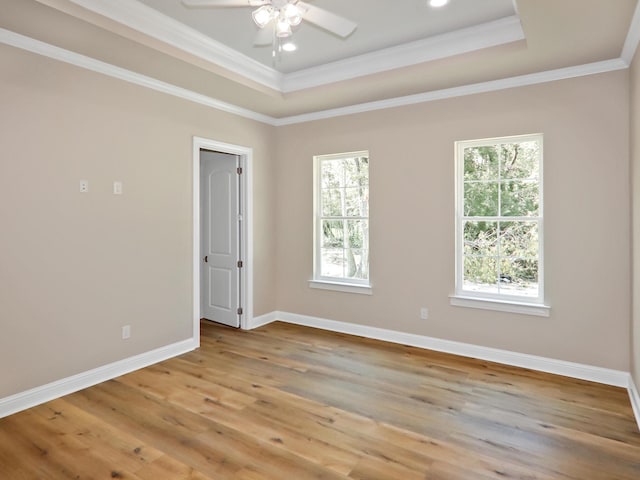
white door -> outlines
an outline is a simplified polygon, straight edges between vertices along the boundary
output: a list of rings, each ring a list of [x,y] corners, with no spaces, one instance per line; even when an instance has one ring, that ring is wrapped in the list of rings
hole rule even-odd
[[[237,155],[201,150],[200,154],[201,180],[201,233],[201,316],[206,319],[239,328],[241,311],[239,281],[239,231],[239,159]]]

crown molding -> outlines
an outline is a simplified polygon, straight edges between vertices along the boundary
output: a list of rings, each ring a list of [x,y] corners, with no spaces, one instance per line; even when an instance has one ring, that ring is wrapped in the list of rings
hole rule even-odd
[[[283,91],[286,93],[336,82],[440,59],[525,39],[520,20],[516,15],[498,20],[404,44],[298,71],[284,75]]]
[[[74,4],[101,15],[213,64],[217,65],[251,80],[275,90],[282,91],[283,74],[251,58],[148,6],[137,1],[127,0],[69,0]]]
[[[434,60],[525,39],[519,18],[515,16],[506,17],[502,19],[444,34],[319,66],[284,74],[253,59],[148,6],[137,1],[91,0],[69,0],[74,4],[106,17],[204,60],[215,64],[282,93],[287,93]]]
[[[135,72],[48,44],[44,42],[4,29],[0,27],[0,44],[4,44],[79,67],[114,78],[190,101],[219,110],[261,122],[273,125],[276,119],[272,117],[265,115],[188,90]]]
[[[282,93],[287,93],[402,67],[525,39],[520,21],[517,15],[461,30],[315,67],[285,74],[268,67],[185,25],[135,0],[68,0],[86,9],[104,16],[204,60],[220,66],[232,72]],[[630,65],[640,40],[640,2],[635,10],[620,59]],[[324,115],[324,111],[310,115]],[[346,107],[351,110],[362,106]],[[514,7],[517,13],[517,4],[514,0]],[[349,113],[339,113],[343,109],[337,109],[339,115]],[[304,116],[288,117],[295,119]]]
[[[622,50],[621,57],[629,65],[632,63],[635,53],[640,42],[640,0],[636,6],[636,7],[624,45]]]
[[[365,103],[288,117],[276,118],[225,102],[149,77],[70,51],[40,41],[5,29],[0,28],[0,44],[4,44],[128,82],[226,112],[274,126],[283,126],[384,109],[404,106],[438,100],[525,86],[624,69],[628,68],[629,64],[621,58],[498,80],[439,90],[378,101]]]
[[[412,95],[365,103],[277,119],[274,126],[283,126],[378,110],[404,106],[433,101],[501,90],[596,74],[629,68],[627,63],[622,58],[542,72],[451,88],[438,90]]]

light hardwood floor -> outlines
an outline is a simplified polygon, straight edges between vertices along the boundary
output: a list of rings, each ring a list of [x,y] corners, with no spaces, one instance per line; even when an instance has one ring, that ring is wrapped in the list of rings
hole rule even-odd
[[[77,479],[196,480],[219,479],[258,480],[274,479],[379,480],[594,479],[640,479],[640,438],[626,390],[618,388],[397,345],[279,323],[246,332],[204,322],[201,349],[0,420],[0,479],[5,480],[36,479]]]

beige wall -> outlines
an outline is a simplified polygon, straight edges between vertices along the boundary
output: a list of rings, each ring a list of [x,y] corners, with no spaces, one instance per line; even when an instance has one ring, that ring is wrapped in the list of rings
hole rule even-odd
[[[275,242],[272,226],[274,222],[273,170],[273,128],[5,46],[0,46],[0,283],[0,398],[190,337],[192,330],[192,135],[254,148],[255,314],[261,314],[276,309],[273,281]],[[124,196],[110,194],[114,179],[124,182]],[[132,338],[121,341],[121,325],[131,324]],[[89,193],[79,194],[79,179],[90,181]]]
[[[278,310],[408,332],[622,370],[629,370],[630,267],[629,106],[629,72],[624,71],[283,127],[276,129],[5,46],[0,46],[0,263],[0,398],[190,337],[192,324],[191,275],[191,144],[193,135],[254,148],[254,306],[256,315]],[[454,282],[453,143],[457,140],[537,132],[545,134],[546,284],[552,317],[545,318],[451,307],[448,300]],[[312,155],[366,149],[371,153],[371,271],[375,294],[370,296],[309,289],[312,260]],[[635,375],[639,382],[640,315],[635,314]],[[113,180],[124,181],[125,194],[119,198],[110,194]],[[121,325],[132,325],[132,339],[120,340]],[[90,193],[78,194],[79,179],[90,180]],[[421,306],[430,308],[430,320],[418,320]],[[630,82],[638,85],[638,62],[636,58]],[[635,90],[632,117],[637,120],[639,100]],[[634,162],[640,162],[639,145],[634,143]]]
[[[475,344],[621,370],[629,370],[630,266],[629,116],[628,71],[611,73],[288,126],[278,129],[277,176],[278,245],[277,302],[279,310]],[[545,259],[547,295],[551,310],[550,319],[449,306],[449,298],[454,286],[454,141],[537,132],[544,133]],[[372,296],[309,289],[308,282],[312,273],[312,155],[369,149],[371,162],[371,258]],[[421,305],[430,309],[430,319],[424,322],[418,318]]]
[[[630,104],[631,132],[630,136],[631,152],[632,189],[633,231],[633,310],[631,330],[631,350],[632,356],[631,369],[636,387],[640,387],[640,48],[636,53],[630,72],[631,100]]]

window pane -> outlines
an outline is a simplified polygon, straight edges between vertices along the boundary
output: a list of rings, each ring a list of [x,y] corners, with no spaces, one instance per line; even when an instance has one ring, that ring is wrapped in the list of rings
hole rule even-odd
[[[314,278],[327,277],[338,282],[342,279],[347,283],[368,284],[369,258],[369,233],[368,229],[369,203],[369,157],[367,151],[342,154],[314,156],[314,191],[315,239]]]
[[[346,261],[346,268],[345,277],[351,278],[364,279],[368,279],[368,251],[357,249],[350,249],[345,251]]]
[[[537,258],[539,246],[538,239],[538,222],[500,222],[500,252],[503,257]]]
[[[497,234],[498,222],[475,222],[467,221],[464,225],[464,255],[470,255],[493,256],[497,255]]]
[[[496,147],[490,146],[482,146],[480,147],[470,147],[464,149],[464,180],[497,180],[499,169],[499,159]]]
[[[341,159],[335,160],[321,160],[321,188],[332,188],[344,186],[344,165]]]
[[[345,176],[345,186],[356,186],[360,187],[367,186],[369,182],[368,178],[369,170],[368,158],[360,157],[356,157],[344,160]]]
[[[464,277],[465,289],[475,290],[481,286],[493,285],[493,286],[497,285],[498,273],[498,266],[497,259],[493,257],[484,257],[464,256]],[[472,288],[466,288],[469,286],[475,286]]]
[[[344,249],[322,249],[321,251],[321,260],[320,275],[330,277],[344,277],[345,268]]]
[[[351,187],[345,189],[345,210],[346,208],[345,216],[361,216],[365,217],[368,216],[368,187]]]
[[[539,156],[540,154],[538,141],[528,141],[526,142],[504,144],[500,146],[502,150],[501,178],[506,179],[539,179]]]
[[[501,272],[500,273],[500,293],[504,294],[531,297],[538,297],[538,261],[534,259],[502,259],[500,263]]]
[[[322,247],[344,248],[344,224],[342,220],[322,220]]]
[[[368,244],[368,220],[345,220],[348,238],[345,247],[350,248],[365,248]]]
[[[538,184],[533,182],[515,181],[509,181],[501,183],[501,216],[538,216],[539,207],[539,191]]]
[[[474,183],[464,183],[464,216],[498,216],[498,182],[474,182]]]
[[[457,278],[463,284],[455,286],[457,292],[465,291],[478,293],[479,298],[485,293],[494,298],[501,296],[512,296],[527,297],[537,302],[544,301],[538,280],[542,242],[539,231],[542,225],[542,191],[540,180],[542,153],[542,135],[527,135],[500,139],[487,139],[484,146],[477,140],[459,143],[456,152],[461,153],[463,158],[457,158],[458,171],[461,176],[457,181],[462,190],[457,200],[458,224]]]
[[[322,189],[322,216],[342,216],[342,189]]]

